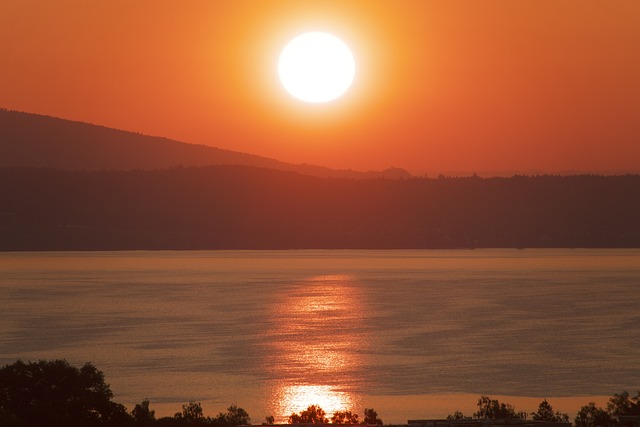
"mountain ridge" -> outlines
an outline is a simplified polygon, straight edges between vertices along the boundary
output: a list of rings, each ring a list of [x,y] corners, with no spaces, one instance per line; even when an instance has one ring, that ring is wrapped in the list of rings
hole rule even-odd
[[[242,165],[266,168],[325,178],[411,178],[411,174],[400,168],[390,168],[383,171],[370,171],[366,172],[333,169],[316,165],[288,163],[257,155],[178,141],[167,138],[111,128],[105,126],[32,113],[16,111],[0,108],[0,167],[46,167],[65,170],[150,170],[185,166]]]

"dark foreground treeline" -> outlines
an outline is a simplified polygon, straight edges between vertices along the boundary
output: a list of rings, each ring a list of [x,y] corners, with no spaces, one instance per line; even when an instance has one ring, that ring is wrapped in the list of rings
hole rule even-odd
[[[429,178],[359,180],[310,177],[287,172],[241,166],[216,166],[148,171],[63,171],[50,169],[0,168],[0,250],[210,249],[367,248],[578,247],[640,247],[640,175],[612,176],[547,176],[500,178]]]
[[[182,410],[171,417],[156,418],[148,400],[144,400],[129,412],[125,406],[113,401],[113,394],[104,379],[104,374],[89,363],[78,369],[63,360],[42,361],[25,363],[20,361],[0,368],[0,427],[140,427],[144,426],[169,427],[203,426],[232,427],[251,424],[251,419],[248,412],[234,404],[214,417],[206,416],[200,403],[192,401],[183,405]],[[555,411],[546,399],[541,402],[536,412],[517,411],[512,405],[482,395],[477,402],[478,411],[470,418],[458,411],[448,417],[452,423],[458,420],[507,420],[509,425],[517,426],[519,421],[530,419],[536,422],[569,424],[569,415]],[[640,391],[634,397],[625,391],[611,396],[606,408],[597,407],[593,402],[579,409],[574,421],[575,427],[625,427],[630,424],[629,417],[640,417]],[[347,411],[333,413],[330,419],[319,405],[310,405],[308,409],[289,415],[288,424],[339,424],[379,426],[384,424],[374,409],[365,409],[362,422],[357,414]],[[267,416],[263,424],[271,425],[274,421],[274,416]]]

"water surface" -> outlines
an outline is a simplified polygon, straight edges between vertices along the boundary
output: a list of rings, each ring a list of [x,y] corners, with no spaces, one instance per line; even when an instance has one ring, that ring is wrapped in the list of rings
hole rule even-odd
[[[246,408],[257,424],[268,414],[279,420],[312,404],[321,404],[327,411],[351,409],[361,414],[364,407],[374,407],[385,422],[405,422],[409,418],[441,417],[460,408],[470,416],[479,394],[505,397],[526,406],[535,401],[519,398],[556,398],[556,407],[567,410],[587,403],[590,396],[606,396],[624,390],[635,391],[640,383],[640,250],[566,250],[362,251],[248,251],[0,253],[0,365],[22,360],[64,358],[77,365],[90,361],[104,372],[117,400],[130,407],[148,397],[161,415],[174,414],[187,400],[202,400],[206,415],[214,415],[233,403]]]

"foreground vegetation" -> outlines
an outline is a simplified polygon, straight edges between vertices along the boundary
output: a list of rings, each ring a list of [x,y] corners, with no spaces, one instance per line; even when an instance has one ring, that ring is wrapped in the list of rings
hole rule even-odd
[[[148,400],[144,400],[128,412],[124,405],[113,401],[113,394],[104,378],[104,374],[90,363],[78,368],[63,360],[28,362],[17,361],[0,369],[0,427],[96,427],[100,426],[121,427],[156,426],[160,427],[207,426],[227,427],[251,424],[251,419],[246,410],[234,404],[215,417],[205,416],[201,403],[192,400],[182,406],[182,411],[171,417],[156,418]],[[574,420],[575,427],[622,427],[620,417],[626,415],[640,415],[640,391],[634,396],[624,391],[611,397],[605,409],[598,407],[592,402],[580,409]],[[568,423],[570,418],[567,414],[556,412],[546,399],[541,402],[536,412],[530,414],[523,411],[518,411],[511,405],[482,395],[477,402],[478,411],[468,418],[458,410],[447,418],[451,420],[478,419],[509,419],[542,421]],[[383,421],[372,408],[365,409],[362,422],[357,414],[347,411],[334,413],[329,419],[323,408],[312,404],[305,410],[290,415],[287,421],[291,424],[319,424],[323,423],[342,424],[382,425]],[[273,424],[274,416],[267,416],[264,424]]]

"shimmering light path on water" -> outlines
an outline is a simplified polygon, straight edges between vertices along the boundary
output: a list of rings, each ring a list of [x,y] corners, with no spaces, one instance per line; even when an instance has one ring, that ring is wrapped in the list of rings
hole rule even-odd
[[[171,415],[190,399],[202,401],[206,414],[215,415],[234,402],[248,410],[257,424],[268,414],[279,420],[314,403],[329,411],[351,409],[361,414],[364,407],[374,407],[385,422],[404,422],[409,418],[440,417],[459,409],[470,415],[478,395],[509,396],[518,409],[532,411],[542,398],[548,398],[557,409],[573,411],[595,397],[638,388],[640,374],[640,250],[471,250],[463,251],[307,251],[0,253],[0,363],[62,357],[77,365],[90,360],[105,373],[117,400],[129,407],[147,397],[160,414]]]

